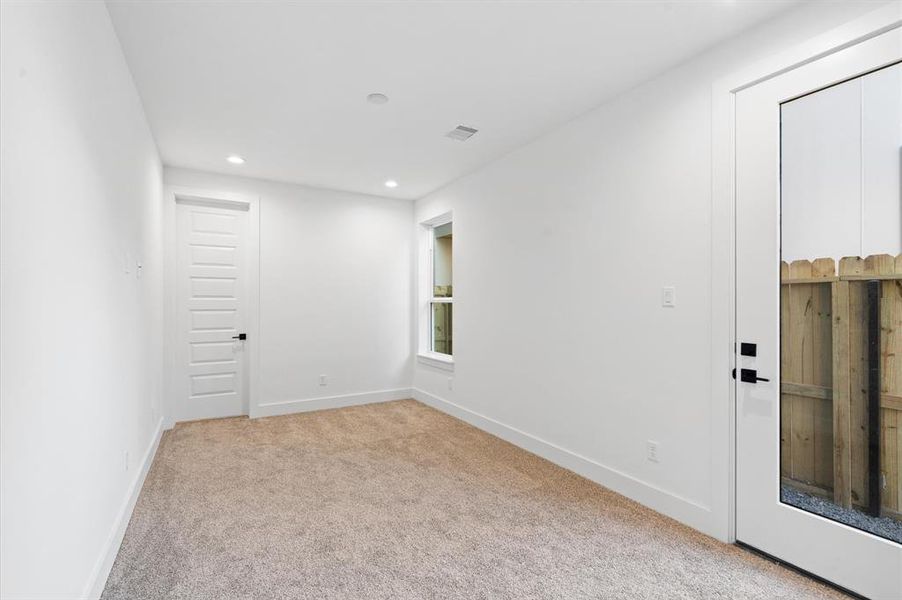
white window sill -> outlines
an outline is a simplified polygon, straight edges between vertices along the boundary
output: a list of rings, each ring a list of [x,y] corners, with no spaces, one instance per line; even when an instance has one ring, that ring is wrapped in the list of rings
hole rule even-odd
[[[440,369],[453,372],[454,370],[454,362],[452,356],[431,352],[426,353],[419,353],[417,356],[418,363]]]

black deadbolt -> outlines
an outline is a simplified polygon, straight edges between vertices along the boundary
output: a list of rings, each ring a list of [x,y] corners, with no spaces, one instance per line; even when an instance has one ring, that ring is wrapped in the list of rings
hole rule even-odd
[[[757,357],[757,345],[754,343],[746,343],[744,342],[740,344],[740,353],[742,356],[753,357]]]

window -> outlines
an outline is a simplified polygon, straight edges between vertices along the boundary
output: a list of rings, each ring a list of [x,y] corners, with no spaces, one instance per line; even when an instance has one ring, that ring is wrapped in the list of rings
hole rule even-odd
[[[454,371],[453,352],[453,233],[452,217],[450,212],[435,217],[421,223],[419,243],[419,278],[418,361],[431,367],[448,371]]]
[[[453,315],[452,242],[453,238],[451,221],[432,227],[431,244],[432,263],[431,268],[432,297],[430,304],[430,352],[446,355],[453,355],[452,323]]]

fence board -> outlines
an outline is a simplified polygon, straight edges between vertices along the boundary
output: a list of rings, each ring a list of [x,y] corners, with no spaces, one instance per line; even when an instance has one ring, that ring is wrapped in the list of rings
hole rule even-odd
[[[899,473],[902,459],[902,412],[896,408],[898,404],[890,402],[885,403],[884,398],[902,396],[902,333],[902,280],[898,279],[891,281],[884,281],[882,285],[881,302],[881,430],[881,471],[884,484],[882,496],[882,506],[892,512],[898,513],[902,512],[902,478]],[[888,269],[895,271],[902,265],[902,254],[891,265],[884,257],[881,262],[881,268],[884,272]]]
[[[850,322],[850,283],[846,281],[837,281],[832,284],[833,326],[833,346],[832,350],[833,368],[833,421],[834,441],[833,445],[834,501],[838,506],[851,507],[852,476],[851,471],[851,417]]]
[[[832,308],[831,283],[810,284],[812,299],[810,321],[812,345],[810,350],[814,367],[810,377],[805,379],[802,383],[824,387],[832,385],[833,371],[831,350],[833,334],[831,323]],[[834,483],[835,475],[833,465],[834,428],[833,423],[833,402],[818,398],[810,398],[814,411],[814,433],[815,485],[829,489]],[[815,261],[813,270],[817,273],[819,261]],[[830,276],[833,272],[833,261],[830,261]]]
[[[809,313],[811,297],[811,284],[796,284],[789,287],[789,315],[788,364],[787,379],[794,382],[803,383],[812,370],[811,351],[811,335],[806,317]],[[791,412],[792,427],[791,478],[814,484],[814,405],[811,398],[787,397]],[[811,263],[807,261],[794,261],[790,266],[790,275],[792,279],[811,278]]]
[[[899,411],[883,409],[882,415],[881,440],[881,468],[884,480],[882,503],[884,509],[899,512],[899,499],[902,494],[901,484],[898,475],[899,466],[902,462],[900,455],[902,451],[902,446],[899,442]]]
[[[782,397],[780,404],[780,429],[781,449],[780,456],[781,478],[793,478],[792,464],[793,430],[792,423],[793,401],[788,397]],[[790,335],[781,335],[781,377],[788,377],[792,367],[790,359],[791,355],[789,344]],[[782,285],[780,290],[781,298],[781,327],[788,327],[790,323],[790,286]],[[781,262],[781,280],[789,279],[789,267],[787,263]]]

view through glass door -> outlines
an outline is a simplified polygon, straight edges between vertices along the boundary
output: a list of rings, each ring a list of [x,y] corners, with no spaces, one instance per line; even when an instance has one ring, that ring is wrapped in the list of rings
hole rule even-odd
[[[902,598],[902,480],[902,214],[900,192],[902,154],[902,34],[898,28],[736,93],[736,432],[737,438],[736,539],[868,598]]]
[[[790,101],[781,105],[781,180],[780,417],[781,501],[902,544],[902,444],[899,439],[902,425],[902,217],[900,210],[900,148],[902,144],[902,65],[896,64]]]

